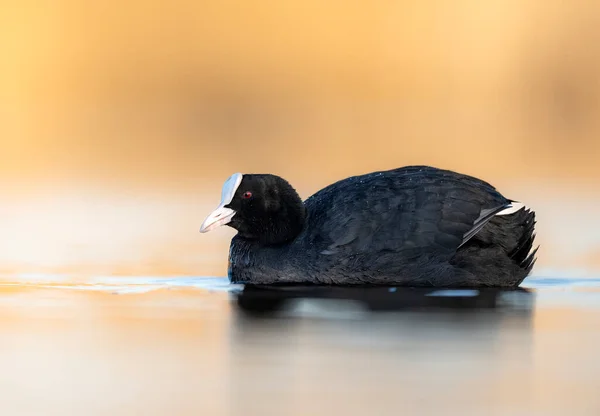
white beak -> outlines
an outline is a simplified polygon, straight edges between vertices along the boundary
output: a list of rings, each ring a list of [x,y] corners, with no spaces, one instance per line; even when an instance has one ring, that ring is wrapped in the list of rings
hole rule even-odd
[[[236,213],[233,209],[224,206],[227,205],[232,201],[236,191],[242,180],[242,173],[235,173],[227,179],[223,186],[222,191],[221,201],[218,207],[211,213],[210,213],[201,226],[200,231],[201,233],[205,233],[223,225],[228,224]]]

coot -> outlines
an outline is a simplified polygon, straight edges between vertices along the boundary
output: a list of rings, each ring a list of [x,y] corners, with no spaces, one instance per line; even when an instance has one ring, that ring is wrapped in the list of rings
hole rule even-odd
[[[428,166],[409,166],[391,170],[370,173],[341,180],[319,191],[303,202],[297,192],[286,180],[271,174],[234,174],[224,183],[220,205],[205,219],[199,231],[207,232],[221,225],[228,225],[238,231],[230,246],[228,274],[231,282],[258,285],[287,283],[349,285],[380,285],[450,287],[517,287],[530,272],[535,262],[534,237],[535,213],[525,207],[515,210],[512,200],[505,198],[491,185],[477,178],[451,171]]]

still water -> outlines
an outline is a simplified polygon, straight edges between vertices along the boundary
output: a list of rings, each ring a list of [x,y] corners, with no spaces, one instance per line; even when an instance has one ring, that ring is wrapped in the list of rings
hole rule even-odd
[[[0,415],[249,415],[386,414],[515,415],[600,415],[600,358],[600,278],[569,279],[530,277],[519,291],[441,291],[392,288],[348,289],[291,288],[264,290],[232,286],[223,278],[98,277],[75,280],[63,276],[29,275],[0,280]]]

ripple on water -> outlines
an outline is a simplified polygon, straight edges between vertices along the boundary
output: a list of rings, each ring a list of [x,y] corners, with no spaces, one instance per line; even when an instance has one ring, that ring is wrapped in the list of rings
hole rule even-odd
[[[9,276],[0,276],[0,286],[13,286],[47,288],[67,290],[102,291],[121,294],[134,293],[142,293],[164,289],[195,289],[209,291],[229,292],[241,289],[243,286],[230,284],[227,278],[221,277],[193,276],[131,276],[127,277],[119,276],[100,276],[89,278],[79,278],[69,275],[45,274],[20,274]],[[596,300],[600,300],[600,278],[587,277],[533,276],[525,280],[521,287],[534,290],[537,294],[548,294],[552,292],[564,293],[568,292],[587,293]],[[457,296],[465,291],[442,290],[434,296]]]

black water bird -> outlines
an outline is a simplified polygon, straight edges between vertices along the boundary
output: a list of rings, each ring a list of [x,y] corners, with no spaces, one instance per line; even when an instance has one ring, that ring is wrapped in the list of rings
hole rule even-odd
[[[284,179],[270,174],[234,174],[223,185],[221,204],[205,219],[199,231],[206,232],[226,224],[239,232],[231,241],[228,274],[232,283],[260,284],[379,285],[447,287],[517,287],[531,271],[535,262],[534,237],[535,213],[526,207],[516,208],[513,201],[504,197],[490,184],[468,175],[427,166],[409,166],[347,178],[323,188],[303,202],[293,187]]]

